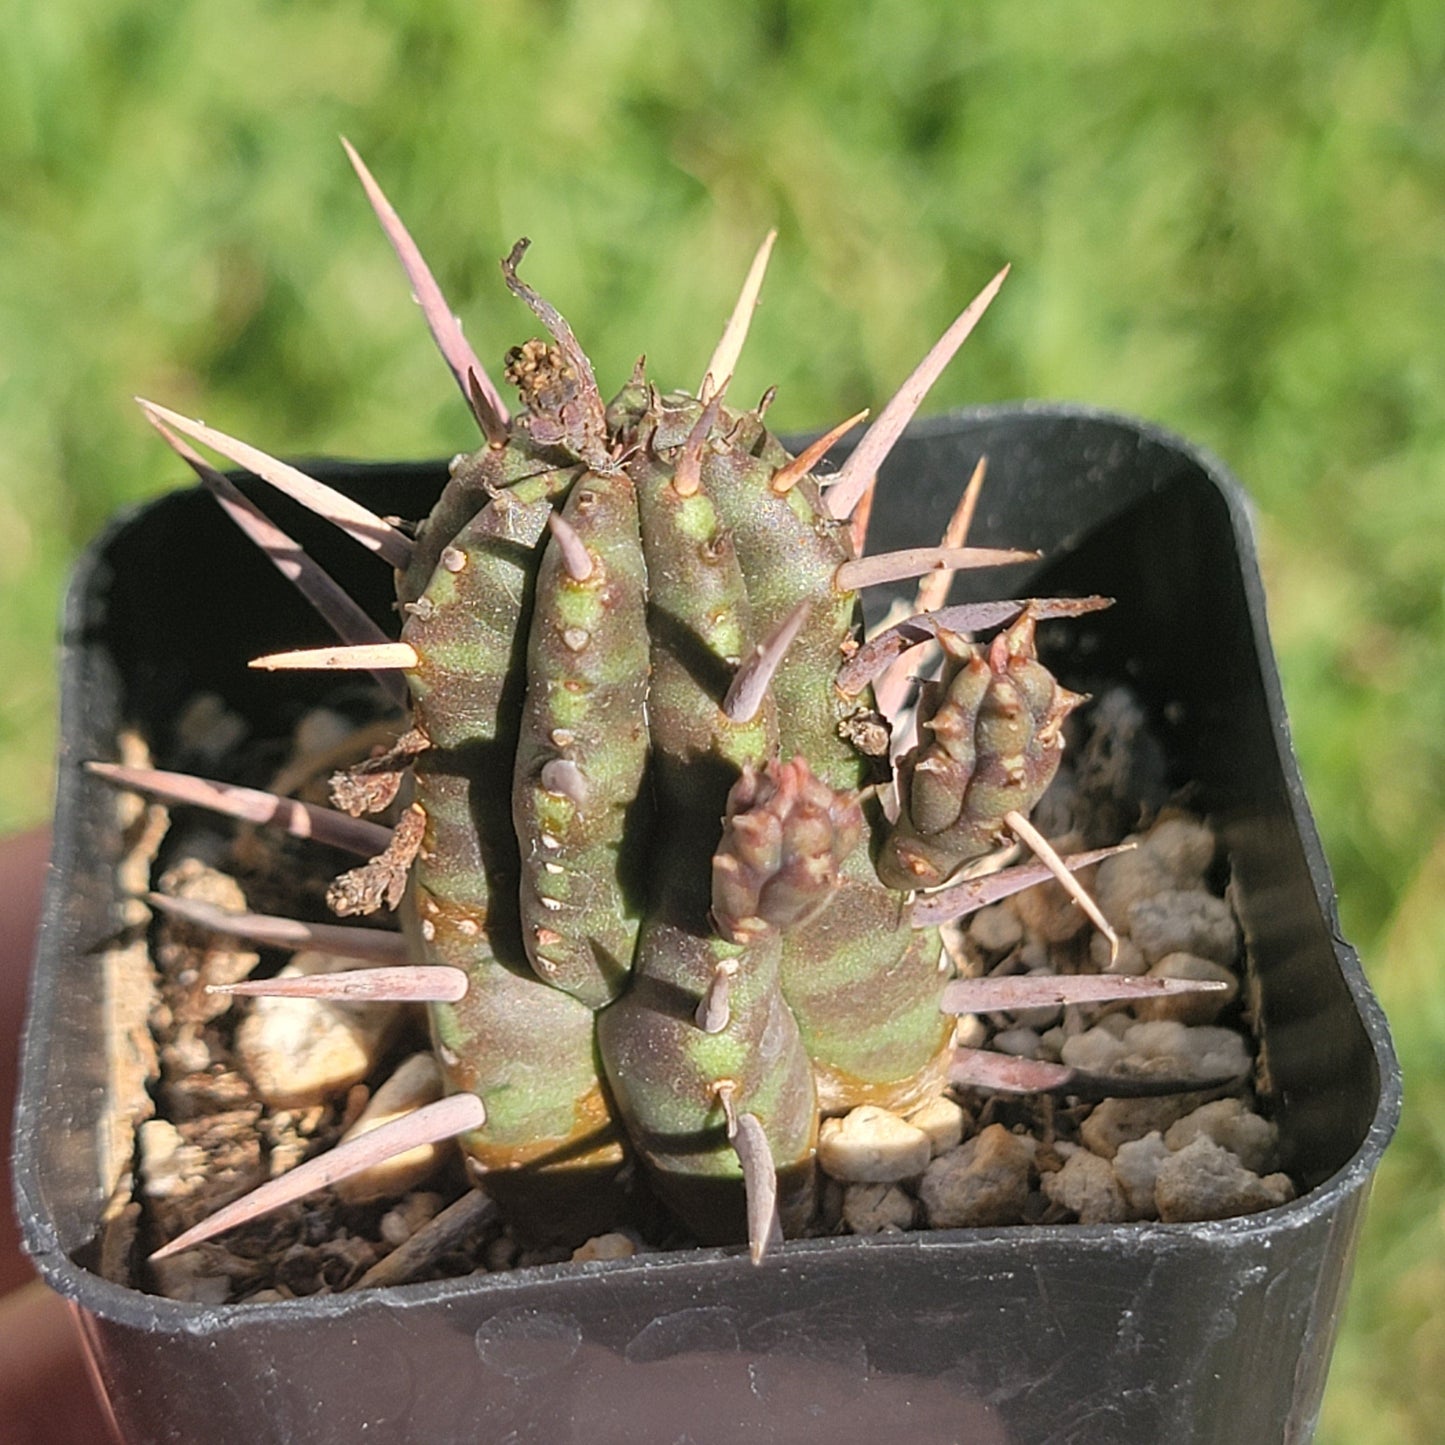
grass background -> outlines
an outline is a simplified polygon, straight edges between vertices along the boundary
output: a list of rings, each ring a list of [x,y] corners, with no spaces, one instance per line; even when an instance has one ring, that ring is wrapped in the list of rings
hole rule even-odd
[[[1429,1445],[1445,1415],[1445,987],[1437,962],[1445,921],[1445,15],[1437,0],[1219,0],[1210,7],[982,0],[972,4],[613,0],[609,3],[197,3],[193,0],[0,0],[0,825],[37,823],[48,811],[55,694],[53,638],[65,568],[112,511],[181,479],[128,397],[145,393],[279,452],[410,458],[469,446],[469,422],[419,323],[335,140],[344,131],[359,145],[427,251],[479,354],[490,362],[531,327],[500,286],[495,260],[519,233],[536,237],[528,278],[563,306],[610,384],[646,349],[657,376],[695,381],[757,237],[775,223],[782,238],[738,383],[741,395],[778,382],[780,428],[816,427],[884,397],[952,314],[1006,258],[1016,269],[997,306],[930,399],[931,409],[1024,396],[1082,400],[1159,420],[1223,455],[1256,496],[1280,662],[1304,772],[1339,883],[1343,921],[1392,1015],[1408,1073],[1406,1122],[1380,1178],[1319,1438],[1328,1445]]]

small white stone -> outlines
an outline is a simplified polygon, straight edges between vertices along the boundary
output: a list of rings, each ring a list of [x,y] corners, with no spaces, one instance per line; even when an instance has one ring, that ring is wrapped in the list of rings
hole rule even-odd
[[[1093,1073],[1109,1073],[1130,1053],[1128,1047],[1107,1028],[1097,1026],[1064,1041],[1061,1051],[1062,1061],[1070,1067]]]
[[[1127,1013],[1119,1011],[1104,1013],[1092,1026],[1122,1041],[1126,1033],[1137,1021]]]
[[[1198,819],[1182,815],[1160,819],[1149,832],[1144,847],[1163,865],[1174,881],[1176,887],[1199,887],[1211,865],[1217,849],[1215,836],[1208,826]]]
[[[925,1101],[907,1115],[907,1122],[928,1136],[931,1153],[934,1157],[960,1144],[971,1121],[968,1112],[953,1099],[940,1095]]]
[[[1153,1131],[1161,1133],[1198,1104],[1198,1095],[1169,1095],[1155,1098],[1108,1098],[1099,1103],[1080,1126],[1080,1138],[1088,1149],[1111,1160],[1124,1143],[1143,1138]]]
[[[1184,1079],[1205,1081],[1222,1078],[1242,1077],[1250,1071],[1250,1057],[1243,1037],[1233,1029],[1202,1025],[1189,1027],[1175,1021],[1138,1022],[1126,1031],[1123,1042],[1130,1054],[1146,1063],[1142,1072],[1172,1074]]]
[[[231,1295],[231,1281],[227,1275],[213,1273],[214,1266],[208,1256],[200,1251],[191,1250],[151,1263],[157,1291],[164,1297],[189,1303],[214,1306],[226,1303]]]
[[[1040,1055],[1040,1035],[1035,1029],[1026,1027],[1016,1027],[998,1031],[993,1037],[992,1044],[998,1052],[1035,1061]]]
[[[152,1199],[165,1199],[190,1193],[198,1180],[204,1177],[207,1163],[204,1151],[197,1146],[187,1144],[177,1128],[168,1120],[154,1118],[144,1122],[139,1126],[140,1170],[145,1194]]]
[[[351,1140],[443,1097],[441,1071],[432,1053],[417,1053],[405,1060],[377,1090],[342,1141]],[[348,1203],[357,1204],[400,1195],[424,1182],[450,1155],[450,1139],[411,1149],[365,1171],[338,1182],[334,1187],[337,1194]]]
[[[958,1018],[954,1032],[954,1045],[960,1048],[981,1048],[988,1040],[988,1025],[984,1020],[976,1015],[965,1015]]]
[[[1226,965],[1232,963],[1238,951],[1238,929],[1228,902],[1202,890],[1164,890],[1133,904],[1128,913],[1128,932],[1151,965],[1171,953],[1187,953]]]
[[[978,910],[969,921],[968,936],[979,949],[990,955],[1004,955],[1023,942],[1023,928],[1018,916],[1006,903],[997,903]]]
[[[441,1195],[428,1192],[416,1192],[409,1195],[400,1203],[384,1215],[380,1223],[379,1231],[383,1241],[394,1249],[409,1239],[440,1211],[442,1204]]]
[[[915,1201],[894,1183],[852,1183],[845,1189],[842,1212],[843,1221],[851,1233],[861,1235],[908,1229],[912,1225],[916,1209]]]
[[[919,1186],[919,1199],[933,1228],[977,1227],[1012,1224],[1021,1221],[1027,1203],[1036,1145],[1032,1139],[1010,1133],[1002,1124],[993,1124],[955,1150],[942,1154],[929,1166]]]
[[[1050,1062],[1061,1062],[1063,1046],[1069,1036],[1061,1025],[1044,1031],[1040,1036],[1038,1058]]]
[[[929,1136],[921,1130],[891,1112],[873,1105],[862,1105],[843,1117],[823,1120],[819,1133],[818,1156],[821,1168],[835,1178],[851,1182],[892,1182],[920,1175],[928,1165],[931,1153]]]
[[[1118,930],[1127,929],[1131,910],[1135,904],[1173,886],[1175,881],[1161,861],[1147,848],[1140,846],[1130,851],[1112,856],[1100,863],[1093,885],[1093,896],[1107,919]],[[1141,843],[1143,839],[1131,838],[1123,841]]]
[[[1131,1219],[1156,1219],[1155,1186],[1159,1168],[1171,1153],[1158,1130],[1152,1130],[1141,1138],[1120,1143],[1112,1161],[1115,1176],[1123,1192]]]
[[[403,1015],[397,1006],[381,1004],[350,1005],[318,1000],[256,997],[236,1033],[236,1048],[243,1067],[263,1099],[276,1108],[303,1108],[339,1094],[366,1077],[379,1061],[387,1039]],[[296,954],[279,976],[296,977],[356,968],[355,960],[308,951]]]
[[[1040,1185],[1050,1200],[1076,1214],[1081,1224],[1123,1222],[1128,1213],[1125,1195],[1108,1161],[1084,1149],[1078,1149],[1068,1158],[1061,1170],[1043,1175]]]
[[[1273,1123],[1246,1109],[1242,1100],[1230,1097],[1207,1103],[1173,1124],[1165,1135],[1164,1142],[1170,1150],[1178,1152],[1202,1134],[1235,1155],[1246,1168],[1260,1175],[1275,1161],[1279,1132]]]
[[[1227,1218],[1283,1204],[1294,1197],[1293,1185],[1286,1175],[1276,1174],[1263,1178],[1244,1167],[1237,1157],[1202,1134],[1161,1164],[1154,1192],[1162,1221],[1179,1222]]]

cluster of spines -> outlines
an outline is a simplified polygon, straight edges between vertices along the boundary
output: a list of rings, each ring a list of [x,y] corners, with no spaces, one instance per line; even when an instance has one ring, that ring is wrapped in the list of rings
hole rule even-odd
[[[346,147],[482,434],[414,538],[284,464],[201,424],[144,402],[151,420],[336,631],[341,645],[256,660],[261,667],[365,667],[412,710],[412,726],[392,756],[345,779],[337,800],[356,813],[388,805],[409,769],[412,796],[395,829],[225,785],[98,765],[113,780],[339,842],[371,858],[333,893],[343,913],[404,901],[405,943],[392,934],[190,909],[192,919],[284,947],[319,941],[374,966],[327,979],[233,985],[232,992],[428,1000],[450,1096],[394,1130],[396,1150],[455,1132],[494,1193],[534,1201],[570,1180],[603,1209],[627,1139],[700,1237],[748,1237],[755,1256],[808,1213],[818,1113],[869,1101],[904,1107],[949,1079],[1008,1089],[1085,1087],[1072,1071],[996,1063],[950,1047],[951,1013],[1171,991],[1173,980],[956,981],[940,1000],[935,925],[1053,874],[1067,881],[1100,852],[1059,861],[1026,820],[1058,762],[1059,726],[1072,701],[1033,656],[1033,622],[1102,605],[1100,598],[939,609],[938,579],[956,569],[1032,557],[963,545],[979,473],[943,546],[861,558],[876,471],[925,393],[1003,283],[1001,272],[928,354],[825,489],[812,470],[857,417],[792,459],[763,428],[762,409],[732,414],[723,404],[774,238],[765,241],[696,397],[655,394],[640,372],[609,408],[565,319],[517,276],[525,242],[502,263],[505,280],[551,333],[508,356],[524,411],[512,420],[396,215],[351,147]],[[188,434],[303,501],[387,561],[397,573],[403,635],[392,641],[178,433]],[[868,730],[870,684],[895,691],[904,653],[935,639],[950,662],[919,708],[932,739],[907,759],[891,824],[855,742]],[[157,1251],[174,1252],[334,1179],[348,1167],[342,1150],[278,1180]],[[860,646],[858,587],[922,575],[919,615]],[[1011,831],[1047,860],[960,884],[946,880]],[[1011,622],[986,651],[961,634]],[[370,1167],[382,1144],[373,1133],[355,1168]]]

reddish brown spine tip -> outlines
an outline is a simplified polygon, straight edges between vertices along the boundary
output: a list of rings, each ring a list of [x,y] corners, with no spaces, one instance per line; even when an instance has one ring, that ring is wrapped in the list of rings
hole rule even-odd
[[[701,471],[704,449],[708,438],[717,423],[727,382],[726,378],[704,408],[685,441],[679,456],[672,481],[672,485],[677,494],[685,497],[694,495],[699,489],[701,482]]]
[[[867,417],[869,411],[865,408],[817,439],[790,461],[786,463],[775,472],[770,483],[771,489],[778,495],[786,494],[803,476],[808,475],[838,441]]]

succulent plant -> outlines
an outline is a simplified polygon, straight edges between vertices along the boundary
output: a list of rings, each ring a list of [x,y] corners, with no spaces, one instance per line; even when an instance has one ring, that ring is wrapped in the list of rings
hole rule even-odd
[[[1102,854],[1059,860],[1027,820],[1059,764],[1064,717],[1081,700],[1058,684],[1035,653],[1035,623],[1104,606],[1104,599],[1032,599],[943,608],[937,580],[960,568],[1014,563],[1035,554],[973,548],[962,537],[981,471],[944,546],[863,556],[873,477],[928,388],[1003,283],[1001,272],[949,329],[831,477],[815,470],[856,417],[793,457],[765,427],[766,404],[736,409],[725,399],[773,239],[765,241],[696,395],[658,391],[639,368],[609,405],[567,321],[519,276],[525,240],[502,262],[503,279],[548,333],[509,352],[504,373],[522,400],[513,416],[467,344],[415,246],[357,155],[349,153],[482,434],[480,448],[455,460],[440,500],[413,530],[390,524],[270,456],[155,404],[145,412],[227,509],[337,630],[337,647],[260,658],[255,666],[369,669],[411,720],[393,750],[336,779],[334,811],[179,775],[97,764],[112,781],[281,825],[368,857],[330,890],[338,915],[397,909],[401,932],[226,913],[158,899],[201,924],[287,947],[318,941],[369,966],[313,979],[243,982],[233,992],[427,1001],[447,1097],[297,1169],[164,1246],[169,1254],[392,1152],[455,1134],[491,1195],[518,1219],[606,1225],[633,1160],[697,1239],[766,1246],[807,1224],[819,1118],[866,1103],[904,1109],[953,1081],[1021,1089],[1079,1086],[1072,1071],[955,1048],[953,1014],[1071,998],[1133,997],[1208,985],[1122,978],[953,981],[939,971],[939,924],[1055,873],[1108,932],[1070,872]],[[184,437],[200,442],[327,516],[394,569],[402,627],[390,639]],[[864,640],[859,589],[922,576],[922,611]],[[968,870],[1020,838],[1045,860],[975,876]],[[942,654],[942,669],[911,699],[907,659],[922,647]],[[389,809],[398,817],[389,829],[361,816]]]

